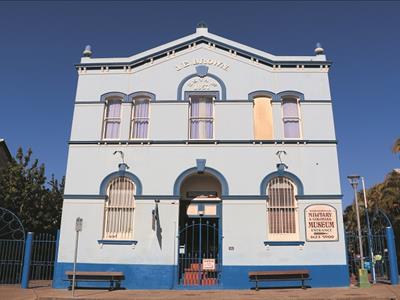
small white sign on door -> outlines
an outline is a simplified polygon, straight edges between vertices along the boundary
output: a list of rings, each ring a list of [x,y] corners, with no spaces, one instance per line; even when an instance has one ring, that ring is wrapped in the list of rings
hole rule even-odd
[[[202,264],[203,270],[205,270],[214,271],[215,269],[215,259],[204,259],[202,260]]]

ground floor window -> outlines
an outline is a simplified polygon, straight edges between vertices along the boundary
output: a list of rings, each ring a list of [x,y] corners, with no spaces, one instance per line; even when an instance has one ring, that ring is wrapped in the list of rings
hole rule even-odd
[[[134,217],[135,201],[134,197],[135,191],[135,185],[128,177],[121,176],[112,180],[109,184],[107,190],[107,199],[105,204],[104,225],[104,239],[128,240],[133,238],[134,224]]]
[[[267,188],[268,190],[267,213],[268,223],[268,240],[298,240],[298,211],[297,202],[295,198],[295,185],[291,180],[285,177],[274,177],[269,183]]]

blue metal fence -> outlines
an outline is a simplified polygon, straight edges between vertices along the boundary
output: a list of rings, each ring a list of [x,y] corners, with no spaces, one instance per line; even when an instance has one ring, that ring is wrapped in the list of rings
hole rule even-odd
[[[0,284],[19,284],[21,281],[22,268],[23,264],[24,249],[25,241],[23,240],[4,239],[0,239]]]

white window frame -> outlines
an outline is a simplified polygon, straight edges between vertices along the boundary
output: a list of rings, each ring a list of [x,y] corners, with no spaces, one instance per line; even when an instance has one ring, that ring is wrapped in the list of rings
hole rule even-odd
[[[210,96],[204,95],[191,95],[188,97],[189,101],[188,114],[189,118],[188,123],[189,124],[188,128],[188,132],[189,140],[192,140],[197,141],[195,140],[201,141],[214,140],[215,138],[215,105],[216,97],[211,95]],[[207,98],[207,97],[211,98],[212,102],[212,117],[192,117],[191,114],[192,108],[191,110],[192,101],[192,97],[203,97]],[[193,119],[200,120],[212,120],[212,128],[213,136],[210,138],[192,138],[191,129],[192,120],[195,120]]]
[[[123,103],[122,99],[119,97],[109,97],[111,98],[107,98],[105,102],[105,106],[103,114],[103,126],[102,139],[105,140],[119,140],[120,138],[121,133],[122,115],[122,111],[123,107],[122,103]],[[106,137],[106,127],[108,122],[110,122],[111,121],[117,121],[119,125],[118,130],[118,137],[114,138],[112,138]],[[113,118],[107,117],[107,113],[109,108],[109,102],[111,102],[112,101],[119,101],[120,103],[120,114],[118,118]]]
[[[268,200],[266,202],[267,229],[268,241],[299,241],[299,210],[298,201],[296,198],[297,188],[293,181],[289,178],[284,176],[279,176],[271,179],[268,184],[267,187]],[[272,195],[270,195],[270,184],[275,180],[280,179],[278,178],[282,178],[288,182],[292,186],[293,190],[293,205],[276,206],[270,207]],[[295,233],[288,233],[280,232],[282,233],[271,232],[272,227],[270,215],[270,211],[273,209],[279,209],[280,211],[289,210],[293,210],[295,216],[294,220],[295,224]],[[289,227],[289,220],[287,217],[286,221],[286,225],[284,219],[279,219],[279,227],[284,228],[285,226]]]
[[[134,236],[134,228],[136,205],[135,195],[137,187],[131,179],[125,176],[119,176],[110,181],[107,188],[107,194],[108,196],[104,206],[103,240],[132,240]],[[110,195],[111,188],[116,181],[120,181],[116,183],[121,184],[121,180],[125,180],[126,184],[131,185],[130,191],[132,194],[132,199],[128,198],[120,192],[114,191],[115,194]],[[126,192],[129,197],[129,193]]]
[[[296,96],[286,95],[288,96],[283,96],[281,99],[281,110],[282,128],[283,138],[287,140],[294,140],[303,139],[302,120],[301,111],[300,98]],[[298,121],[299,125],[299,137],[294,138],[290,138],[285,136],[285,121],[292,121]],[[295,99],[297,103],[296,102],[297,106],[298,116],[286,116],[284,115],[283,106],[285,100],[287,100],[288,99]]]
[[[131,114],[130,133],[130,139],[133,140],[148,140],[150,135],[150,124],[151,104],[151,98],[146,96],[140,96],[140,95],[133,98],[132,105]],[[136,104],[137,99],[138,100],[147,100],[148,102],[148,113],[147,118],[140,118],[141,121],[142,120],[146,120],[148,121],[147,130],[147,136],[144,138],[138,138],[134,137],[135,133],[135,123],[139,118],[135,118]]]

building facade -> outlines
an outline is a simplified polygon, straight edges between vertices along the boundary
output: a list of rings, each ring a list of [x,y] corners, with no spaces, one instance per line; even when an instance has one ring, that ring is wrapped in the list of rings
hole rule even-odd
[[[54,287],[66,287],[65,272],[72,269],[75,240],[75,219],[80,216],[83,220],[83,228],[80,234],[78,257],[78,271],[122,271],[125,275],[123,286],[130,289],[215,288],[248,288],[252,286],[248,279],[248,271],[307,269],[311,271],[311,287],[348,286],[348,278],[337,150],[328,75],[330,64],[319,46],[311,56],[275,56],[210,33],[204,24],[200,24],[193,34],[136,55],[124,58],[92,58],[90,48],[85,49],[81,62],[77,65],[78,81],[69,149],[60,239]]]

